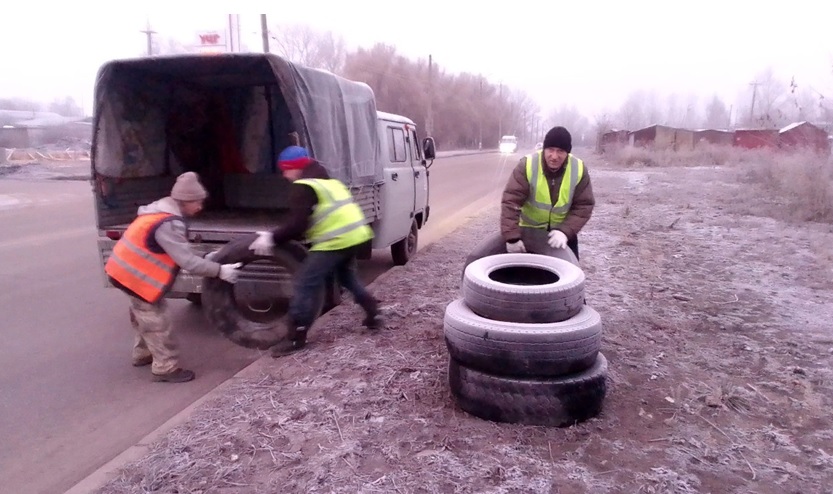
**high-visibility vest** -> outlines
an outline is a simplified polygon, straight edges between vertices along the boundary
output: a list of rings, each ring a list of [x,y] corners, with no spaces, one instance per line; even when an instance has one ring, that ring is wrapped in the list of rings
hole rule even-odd
[[[152,303],[159,301],[170,288],[175,281],[179,268],[170,256],[162,250],[161,254],[153,251],[162,249],[157,247],[150,247],[156,243],[149,243],[158,226],[169,219],[178,217],[168,213],[157,213],[140,216],[134,220],[116,244],[105,266],[105,271],[109,276],[147,302]]]
[[[294,182],[308,185],[313,188],[317,196],[318,202],[314,210],[305,236],[312,244],[311,251],[329,251],[343,249],[361,244],[373,238],[373,232],[367,224],[366,218],[362,210],[354,201],[351,193],[343,183],[335,179],[302,179]]]
[[[553,203],[550,192],[550,188],[543,170],[542,150],[526,156],[526,175],[530,188],[527,200],[522,207],[519,222],[520,226],[546,229],[550,230],[563,222],[570,210],[577,185],[583,176],[584,170],[583,161],[570,154],[567,160],[560,187],[557,201]]]

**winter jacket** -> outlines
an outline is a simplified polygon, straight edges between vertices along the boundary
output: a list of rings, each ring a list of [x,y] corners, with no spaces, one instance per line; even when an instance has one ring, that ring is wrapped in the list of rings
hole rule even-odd
[[[523,157],[512,171],[504,190],[501,203],[500,224],[501,234],[506,242],[512,242],[521,239],[521,229],[519,222],[521,208],[526,201],[530,192],[529,182],[526,176],[526,157]],[[571,208],[563,223],[555,228],[566,234],[569,239],[575,239],[580,231],[591,217],[595,202],[589,172],[585,162],[583,178],[577,184]],[[550,186],[550,197],[556,201],[564,174],[565,166],[554,172],[543,165],[544,174]]]

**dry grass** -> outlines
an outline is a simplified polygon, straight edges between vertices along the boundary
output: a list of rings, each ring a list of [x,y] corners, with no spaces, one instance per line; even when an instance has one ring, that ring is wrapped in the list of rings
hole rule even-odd
[[[607,162],[638,168],[679,166],[690,167],[731,167],[736,170],[738,182],[754,186],[746,194],[740,193],[738,198],[742,203],[744,213],[761,214],[763,210],[775,218],[793,221],[809,221],[828,222],[833,221],[833,159],[808,151],[796,151],[784,152],[759,149],[749,150],[727,146],[699,145],[696,149],[679,151],[625,146],[613,149],[603,157]]]

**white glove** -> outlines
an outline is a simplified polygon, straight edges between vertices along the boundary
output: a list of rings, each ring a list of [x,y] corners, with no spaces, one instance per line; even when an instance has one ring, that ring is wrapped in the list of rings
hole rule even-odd
[[[548,239],[548,244],[553,248],[565,248],[567,245],[567,237],[564,233],[559,230],[553,230],[549,232]]]
[[[219,278],[229,283],[233,284],[237,282],[239,275],[239,269],[242,265],[242,262],[231,264],[222,264],[220,268]]]
[[[269,256],[273,254],[272,250],[275,246],[272,233],[263,231],[257,231],[258,238],[250,244],[249,249],[255,252],[255,254],[262,256]]]
[[[525,253],[526,249],[524,244],[522,240],[518,240],[517,242],[511,243],[507,242],[506,247],[507,253]]]

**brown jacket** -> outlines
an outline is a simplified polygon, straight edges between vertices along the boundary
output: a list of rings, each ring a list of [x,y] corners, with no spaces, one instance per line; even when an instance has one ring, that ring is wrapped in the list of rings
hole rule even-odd
[[[520,212],[521,208],[526,201],[530,190],[529,182],[526,176],[526,157],[523,157],[513,171],[507,183],[502,196],[500,226],[503,239],[508,242],[517,240],[521,238],[521,230],[519,224]],[[584,173],[576,188],[571,208],[563,223],[554,227],[567,235],[568,239],[574,239],[590,218],[595,204],[589,172],[585,163]],[[550,186],[550,194],[553,202],[557,201],[558,194],[564,174],[565,166],[553,173],[543,164],[544,174]]]

